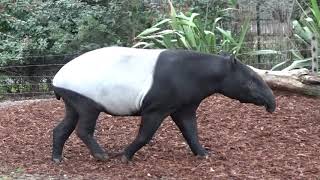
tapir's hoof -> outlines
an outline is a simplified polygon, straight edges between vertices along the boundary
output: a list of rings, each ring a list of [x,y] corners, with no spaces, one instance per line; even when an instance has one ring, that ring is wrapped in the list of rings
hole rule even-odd
[[[52,161],[56,164],[60,164],[62,162],[62,158],[52,158]]]
[[[96,153],[92,155],[95,156],[93,157],[99,161],[105,161],[109,159],[109,156],[105,153]]]
[[[200,159],[208,159],[209,157],[208,151],[206,150],[202,152],[197,155],[197,158]]]
[[[207,154],[203,155],[197,155],[197,158],[202,160],[207,159],[209,159],[209,155]]]
[[[123,154],[121,157],[121,162],[127,164],[129,164],[131,162],[129,158],[125,155]]]

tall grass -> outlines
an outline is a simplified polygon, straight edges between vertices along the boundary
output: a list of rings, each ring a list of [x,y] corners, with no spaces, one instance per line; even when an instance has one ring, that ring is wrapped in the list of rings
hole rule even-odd
[[[139,41],[132,47],[152,48],[181,49],[187,49],[207,53],[218,53],[221,51],[237,54],[241,51],[245,37],[249,27],[250,20],[248,17],[241,27],[239,35],[232,34],[230,30],[226,30],[219,26],[220,21],[224,21],[223,16],[215,18],[209,26],[206,19],[205,22],[207,22],[203,24],[197,19],[201,16],[197,13],[187,13],[188,15],[182,12],[177,13],[171,0],[167,0],[170,7],[170,17],[162,20],[153,26],[140,33],[135,39]],[[236,4],[235,0],[232,0],[232,4]],[[228,10],[236,10],[233,8],[228,8]],[[206,28],[210,26],[210,29]]]

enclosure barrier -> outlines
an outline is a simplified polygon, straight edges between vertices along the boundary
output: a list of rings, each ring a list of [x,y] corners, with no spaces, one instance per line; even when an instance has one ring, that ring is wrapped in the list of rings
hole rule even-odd
[[[0,101],[11,99],[41,98],[53,98],[52,83],[52,78],[57,72],[64,64],[72,59],[75,55],[66,54],[64,55],[31,56],[23,58],[47,59],[46,58],[58,57],[63,60],[58,63],[52,63],[49,61],[44,61],[40,64],[18,65],[0,66]],[[252,56],[248,53],[239,54],[239,59],[245,63],[251,65],[255,67],[267,67],[263,69],[269,69],[279,63],[279,61],[272,61],[272,57],[281,56],[294,50],[290,49],[288,50],[278,51],[277,54],[265,55],[264,54],[265,58],[269,59],[269,61],[252,61],[245,58]],[[311,49],[296,49],[295,51],[300,51],[298,52],[306,51],[310,52]],[[246,43],[251,45],[257,42],[248,42]]]
[[[318,42],[317,42],[315,34],[313,34],[312,37],[311,46],[312,62],[312,73],[317,73],[319,69],[318,54]]]
[[[312,67],[309,69],[314,73],[318,72],[319,67],[318,54],[318,45],[317,41],[313,41],[312,46],[297,46],[293,33],[292,16],[295,0],[289,0],[284,1],[274,0],[265,1],[257,0],[238,0],[238,7],[239,11],[234,11],[231,21],[219,25],[235,33],[239,30],[246,17],[250,17],[250,27],[243,45],[246,50],[243,52],[249,52],[255,50],[272,50],[272,53],[266,54],[258,54],[244,53],[240,52],[238,56],[240,60],[246,64],[262,69],[270,69],[277,65],[284,63],[289,64],[296,60],[294,54],[301,54],[305,57],[312,57]],[[53,97],[52,90],[52,79],[55,73],[67,62],[79,54],[76,53],[72,54],[51,55],[39,56],[26,56],[20,58],[27,59],[32,63],[25,65],[20,65],[14,64],[3,66],[0,65],[0,100],[11,98]],[[144,0],[145,8],[156,9],[162,13],[168,13],[168,7],[167,0]],[[182,10],[187,9],[197,1],[188,1],[188,3],[183,3]],[[207,1],[207,8],[212,5],[215,1]],[[7,62],[14,59],[20,59],[18,56],[17,58],[7,59]]]

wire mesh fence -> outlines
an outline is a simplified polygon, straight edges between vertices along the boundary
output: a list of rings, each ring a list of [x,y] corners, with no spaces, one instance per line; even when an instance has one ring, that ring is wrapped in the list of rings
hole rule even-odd
[[[15,99],[39,97],[47,97],[52,95],[52,86],[51,84],[53,76],[58,70],[62,65],[56,66],[58,65],[40,65],[36,67],[40,68],[44,68],[48,70],[44,70],[36,75],[24,75],[23,71],[29,71],[29,67],[33,68],[37,66],[32,66],[10,66],[10,68],[6,67],[0,67],[0,100]],[[19,68],[19,71],[14,72],[10,70],[13,68],[15,69]]]
[[[5,66],[0,66],[0,100],[15,99],[20,99],[46,97],[53,97],[52,86],[52,81],[53,77],[60,68],[67,62],[79,54],[64,54],[60,55],[31,56],[18,57],[10,58],[6,58],[7,62],[15,62]],[[31,64],[20,64],[14,60],[20,60],[22,59],[28,59]]]
[[[58,63],[38,64],[18,65],[0,66],[0,101],[9,99],[13,99],[40,98],[54,97],[52,89],[52,80],[54,76],[59,69],[67,62],[72,59],[67,55],[60,55],[59,57],[64,59],[65,63]],[[245,63],[251,65],[265,69],[269,69],[274,66],[280,61],[275,58],[292,52],[293,51],[310,51],[310,49],[286,49],[288,50],[277,51],[277,54],[263,55],[260,62],[253,60],[251,53],[245,53],[239,54],[239,59]],[[31,56],[26,58],[39,58],[40,56]],[[40,58],[52,57],[51,54],[47,56],[42,56]],[[246,44],[250,45],[254,44],[254,42],[249,42]],[[266,42],[267,44],[270,42]],[[64,58],[69,57],[66,59]]]
[[[280,1],[272,0],[268,1],[252,0],[239,0],[239,4],[238,11],[234,11],[230,14],[232,18],[219,25],[225,28],[232,31],[232,33],[238,33],[246,17],[250,17],[250,25],[245,42],[242,46],[248,49],[238,55],[239,59],[245,63],[263,69],[270,69],[274,66],[282,62],[289,62],[294,60],[296,54],[301,54],[305,57],[310,57],[311,46],[300,46],[297,39],[295,39],[292,27],[292,23],[293,0]],[[4,66],[0,66],[0,100],[15,98],[37,97],[41,96],[46,97],[52,97],[52,79],[55,73],[68,61],[79,55],[78,53],[69,53],[71,54],[36,56],[29,56],[6,58],[5,61],[14,61],[30,62],[30,64],[21,65],[19,64],[12,64]],[[157,9],[161,12],[168,13],[169,7],[166,0],[144,0],[147,8]],[[178,7],[183,10],[196,5],[193,3],[200,3],[200,1],[184,1],[179,5],[182,0],[174,1]],[[249,53],[258,50],[272,50],[274,53],[253,55]],[[209,0],[201,3],[206,4],[207,8],[214,8],[215,2],[221,3],[220,1],[214,0]],[[28,61],[23,60],[28,58]]]

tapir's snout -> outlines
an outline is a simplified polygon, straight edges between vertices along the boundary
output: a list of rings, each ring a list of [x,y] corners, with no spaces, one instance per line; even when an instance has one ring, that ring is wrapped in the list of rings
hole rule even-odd
[[[239,101],[243,103],[243,102],[248,103],[252,103],[259,106],[264,106],[267,112],[272,113],[276,110],[276,100],[274,95],[273,94],[272,90],[268,87],[266,86],[264,90],[261,90],[257,92],[259,93],[254,93],[253,97],[253,101]]]
[[[240,101],[242,103],[250,103],[254,104],[258,106],[263,106],[265,107],[267,112],[272,113],[276,110],[276,102],[275,97],[272,92],[267,86],[266,88],[267,90],[256,91],[256,92],[251,94],[251,95],[237,97],[236,99]]]
[[[276,107],[276,105],[274,104],[272,105],[266,105],[265,108],[266,106],[266,111],[270,113],[273,113],[275,111]]]
[[[275,97],[270,89],[268,93],[267,92],[267,97],[265,99],[265,105],[264,105],[266,109],[267,112],[272,113],[275,111],[276,107],[276,102]]]

